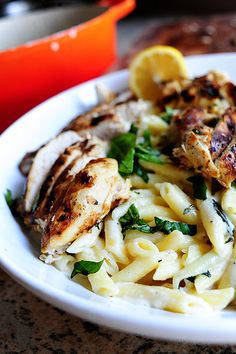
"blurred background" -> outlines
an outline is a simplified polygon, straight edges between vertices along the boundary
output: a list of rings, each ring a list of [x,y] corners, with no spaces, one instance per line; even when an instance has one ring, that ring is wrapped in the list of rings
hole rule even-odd
[[[135,15],[142,15],[147,14],[151,15],[170,14],[185,14],[189,13],[193,14],[200,13],[206,13],[232,11],[236,10],[236,0],[205,0],[191,1],[187,0],[169,1],[164,2],[156,0],[137,0],[137,7],[135,11]],[[14,15],[28,11],[36,9],[45,8],[56,6],[61,6],[70,4],[81,3],[95,3],[95,0],[40,0],[31,1],[23,0],[0,0],[0,12],[1,16]]]

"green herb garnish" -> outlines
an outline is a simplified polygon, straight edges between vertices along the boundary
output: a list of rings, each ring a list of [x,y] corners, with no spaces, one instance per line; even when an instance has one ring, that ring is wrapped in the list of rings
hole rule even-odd
[[[90,274],[92,274],[98,272],[101,267],[103,263],[104,259],[98,262],[83,260],[79,261],[74,264],[74,268],[71,274],[71,278],[78,274],[82,274],[86,276]]]
[[[191,204],[183,210],[183,215],[186,215],[192,213],[194,210],[195,212],[195,206]]]
[[[198,275],[204,275],[208,277],[209,279],[211,276],[211,274],[209,270],[208,270],[205,272]],[[197,275],[196,276],[192,276],[187,278],[187,280],[188,280],[193,283],[194,283],[195,280]]]
[[[192,236],[196,234],[197,230],[197,225],[190,225],[185,223],[179,222],[173,222],[166,220],[161,219],[157,217],[154,218],[155,226],[151,226],[142,219],[140,219],[139,213],[137,209],[133,203],[129,208],[125,215],[120,218],[119,221],[121,224],[123,234],[127,230],[137,230],[144,233],[154,233],[160,231],[166,234],[170,234],[172,231],[177,230],[181,231],[184,234]]]
[[[234,241],[234,237],[232,236],[230,236],[225,242],[225,244],[229,243]]]
[[[191,225],[181,222],[173,222],[155,217],[155,222],[158,229],[157,231],[161,231],[165,234],[168,234],[175,230],[181,231],[184,234],[192,236],[196,234],[197,232],[197,226],[195,225]]]
[[[129,132],[135,134],[136,135],[138,131],[138,130],[137,126],[133,123],[132,122]]]
[[[133,173],[134,163],[135,146],[136,142],[136,135],[133,133],[124,133],[112,139],[111,144],[110,150],[108,154],[108,157],[114,158],[118,161],[119,165],[119,172],[122,176],[129,175]]]
[[[202,200],[206,200],[207,198],[207,187],[205,183],[204,178],[200,175],[195,175],[188,178],[187,179],[188,181],[192,183],[193,189],[193,194],[194,198]]]
[[[160,152],[152,147],[149,131],[145,131],[143,135],[143,142],[136,144],[136,138],[137,128],[133,125],[132,125],[129,133],[125,133],[113,139],[112,138],[110,150],[107,157],[115,158],[119,164],[119,173],[123,176],[127,176],[133,173],[135,173],[143,179],[147,184],[148,178],[147,171],[140,165],[139,160],[160,164],[164,162],[160,158]]]
[[[10,189],[7,189],[4,195],[5,197],[5,199],[9,208],[11,209],[12,208],[14,204],[14,200],[12,196],[12,193]]]
[[[166,106],[165,108],[165,112],[160,115],[160,116],[166,123],[170,124],[172,118],[175,112],[174,109],[170,108],[172,107]]]
[[[5,193],[4,194],[6,202],[11,211],[14,216],[18,215],[17,214],[17,206],[22,197],[23,196],[20,196],[14,199],[12,195],[12,193],[10,189],[7,189]]]
[[[221,205],[218,203],[213,199],[212,198],[213,206],[216,212],[221,218],[224,223],[225,221],[225,223],[227,227],[227,235],[229,236],[227,240],[224,242],[227,243],[232,242],[234,239],[234,226],[233,224],[228,217],[224,212],[222,209]]]
[[[134,164],[134,168],[133,173],[134,173],[143,179],[145,183],[148,183],[149,179],[147,172],[147,170],[140,165],[137,159],[135,159]]]

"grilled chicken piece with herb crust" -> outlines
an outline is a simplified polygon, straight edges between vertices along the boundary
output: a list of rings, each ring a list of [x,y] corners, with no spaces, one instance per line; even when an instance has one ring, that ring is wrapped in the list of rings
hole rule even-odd
[[[109,104],[103,104],[86,113],[79,116],[72,121],[64,130],[71,130],[75,131],[82,136],[86,137],[89,132],[92,136],[96,136],[102,139],[109,140],[122,133],[129,131],[131,124],[137,120],[140,116],[148,112],[150,108],[150,104],[148,102],[141,100],[135,100],[132,98],[128,98],[128,100],[124,102],[117,99],[113,101]]]
[[[94,136],[108,141],[120,134],[129,131],[131,124],[141,116],[149,111],[151,107],[150,103],[142,100],[136,100],[129,91],[118,94],[120,95],[115,94],[110,90],[100,86],[97,89],[98,100],[102,103],[86,113],[79,116],[72,120],[63,130],[63,132],[68,131],[72,131],[78,133],[83,138]],[[34,151],[26,154],[19,165],[20,170],[24,176],[27,176],[38,153],[42,149],[52,142],[52,141],[41,147],[38,151]],[[57,140],[58,136],[53,139],[53,140]],[[60,133],[60,135],[64,133]]]
[[[78,174],[76,174],[68,186],[66,192],[60,205],[50,219],[44,231],[42,239],[42,253],[53,254],[63,252],[72,242],[90,229],[107,215],[114,206],[118,205],[129,198],[130,186],[129,182],[124,180],[118,173],[118,164],[116,160],[107,158],[100,158],[95,160],[91,160]]]
[[[198,105],[207,109],[211,113],[222,113],[231,105],[236,105],[236,86],[230,82],[228,77],[224,74],[216,71],[211,71],[206,75],[195,78],[192,80],[185,80],[165,82],[161,83],[161,89],[163,93],[159,105],[164,107],[168,105],[175,108],[184,109],[191,105]]]
[[[30,212],[32,209],[36,201],[42,185],[48,174],[51,168],[59,156],[60,154],[64,152],[65,148],[78,141],[82,139],[76,132],[72,131],[68,131],[62,133],[38,150],[35,156],[27,178],[26,190],[24,198],[24,208],[26,212]]]
[[[220,175],[218,179],[221,184],[226,187],[230,187],[231,183],[236,179],[236,137],[234,137],[234,138],[229,145],[224,151],[221,156],[217,159],[215,163],[219,171]]]
[[[192,107],[183,112],[182,117],[181,115],[174,117],[170,128],[172,140],[179,146],[173,149],[173,156],[178,159],[182,165],[189,168],[194,168],[198,172],[202,173],[207,178],[215,177],[224,187],[229,187],[231,183],[236,177],[236,156],[235,152],[236,130],[236,112],[235,108],[228,108],[222,116],[214,117],[199,107]]]
[[[92,137],[89,139],[85,139],[74,144],[65,149],[65,151],[61,154],[52,167],[47,177],[42,186],[39,197],[36,209],[33,215],[34,222],[41,226],[45,224],[51,213],[55,207],[55,200],[59,201],[62,197],[61,195],[66,192],[67,187],[75,175],[86,166],[89,161],[95,158],[106,156],[107,144],[96,137]]]

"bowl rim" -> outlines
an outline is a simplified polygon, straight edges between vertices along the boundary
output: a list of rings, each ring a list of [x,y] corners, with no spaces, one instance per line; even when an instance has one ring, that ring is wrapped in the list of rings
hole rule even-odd
[[[58,289],[47,283],[45,288],[45,283],[42,279],[37,279],[23,270],[17,269],[14,262],[9,262],[4,252],[0,248],[0,265],[12,278],[39,297],[44,300],[72,314],[93,322],[119,330],[151,337],[158,338],[176,340],[184,340],[189,342],[208,343],[215,343],[235,344],[236,340],[234,327],[236,322],[236,312],[234,317],[228,315],[226,310],[223,314],[216,314],[209,318],[190,315],[175,314],[160,310],[158,317],[148,314],[144,317],[142,312],[132,312],[132,316],[128,313],[120,311],[111,310],[111,307],[104,303],[100,303],[85,299],[74,294],[69,293],[64,290]],[[64,95],[69,94],[78,89],[86,85],[93,85],[102,79],[115,80],[121,76],[127,81],[128,74],[127,70],[123,70],[109,74],[76,86],[61,93],[47,100],[27,113],[5,130],[0,137],[0,149],[8,135],[8,133],[18,129],[25,120],[26,122],[34,112],[38,110],[41,106],[46,105],[51,101]],[[194,56],[187,59],[187,62],[201,58],[207,56]],[[233,56],[236,61],[236,53],[230,53],[225,56]],[[216,54],[220,59],[222,54]],[[184,330],[184,337],[182,336]]]

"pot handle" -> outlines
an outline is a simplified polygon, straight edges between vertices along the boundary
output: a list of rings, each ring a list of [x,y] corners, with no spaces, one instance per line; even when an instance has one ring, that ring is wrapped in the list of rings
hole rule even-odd
[[[136,1],[134,0],[100,0],[99,2],[98,0],[98,5],[103,6],[110,6],[109,12],[114,19],[114,20],[118,20],[124,17],[130,13],[136,6]]]

